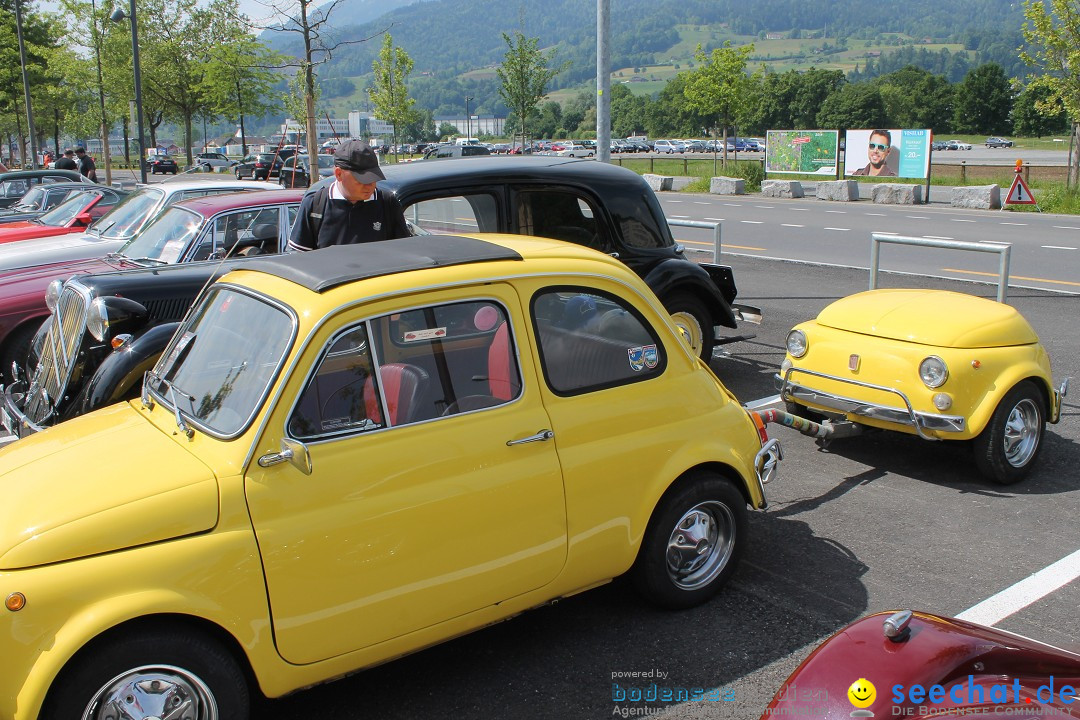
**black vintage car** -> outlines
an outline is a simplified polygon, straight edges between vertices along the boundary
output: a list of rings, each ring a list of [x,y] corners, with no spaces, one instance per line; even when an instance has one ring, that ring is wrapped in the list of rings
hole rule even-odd
[[[0,207],[8,207],[15,204],[34,186],[61,182],[78,182],[92,184],[94,183],[77,171],[45,169],[43,170],[17,170],[4,173],[0,173]]]
[[[55,207],[70,196],[73,192],[87,189],[93,187],[87,183],[66,181],[46,184],[35,185],[21,198],[15,203],[9,207],[0,209],[0,223],[19,222],[28,220],[41,215]]]
[[[734,305],[736,290],[730,267],[690,262],[673,239],[655,194],[642,178],[628,169],[594,161],[549,157],[464,158],[452,163],[411,163],[386,166],[379,190],[397,195],[413,228],[442,235],[456,231],[505,232],[556,238],[583,245],[618,257],[650,284],[691,346],[707,360],[715,342],[723,342],[715,326],[735,328],[740,308]],[[59,373],[68,379],[61,385],[53,385],[53,395],[25,414],[40,427],[137,395],[143,373],[153,366],[189,306],[203,287],[245,258],[85,275],[69,280],[51,301],[55,312],[34,338],[23,385],[31,396]],[[308,189],[313,193],[329,179]]]

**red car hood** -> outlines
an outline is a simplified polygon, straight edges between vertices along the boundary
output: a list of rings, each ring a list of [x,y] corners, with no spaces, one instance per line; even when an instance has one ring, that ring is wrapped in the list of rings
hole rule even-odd
[[[0,226],[0,243],[4,243],[39,238],[49,237],[76,232],[81,232],[85,229],[81,225],[73,227],[62,227],[48,226],[27,222],[16,222]]]

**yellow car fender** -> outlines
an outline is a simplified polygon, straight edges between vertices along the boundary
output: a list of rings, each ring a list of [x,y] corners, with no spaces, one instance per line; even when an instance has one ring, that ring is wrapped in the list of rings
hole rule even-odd
[[[985,396],[968,418],[968,430],[973,438],[985,429],[994,413],[1006,394],[1022,381],[1030,379],[1042,390],[1047,401],[1045,409],[1046,415],[1045,419],[1049,422],[1056,422],[1056,405],[1054,388],[1048,378],[1046,369],[1033,359],[1009,366],[998,375],[992,387],[992,391]]]

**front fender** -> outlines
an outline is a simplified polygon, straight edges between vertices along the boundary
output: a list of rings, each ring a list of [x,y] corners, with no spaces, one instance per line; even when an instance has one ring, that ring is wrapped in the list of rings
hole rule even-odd
[[[715,324],[731,328],[737,327],[736,319],[730,304],[708,272],[698,264],[684,259],[670,258],[655,265],[643,279],[653,291],[663,302],[674,293],[683,292],[692,294],[702,300],[712,315]]]
[[[968,423],[968,431],[972,437],[978,435],[987,427],[993,414],[1005,396],[1011,389],[1024,380],[1032,380],[1043,394],[1046,401],[1045,409],[1047,422],[1053,423],[1058,421],[1059,398],[1056,396],[1050,373],[1048,360],[1040,348],[1033,358],[1017,362],[1003,370],[970,415]]]
[[[179,321],[154,326],[122,348],[109,354],[84,386],[77,399],[64,415],[65,419],[84,414],[96,409],[133,397],[146,371],[152,369],[178,327]]]

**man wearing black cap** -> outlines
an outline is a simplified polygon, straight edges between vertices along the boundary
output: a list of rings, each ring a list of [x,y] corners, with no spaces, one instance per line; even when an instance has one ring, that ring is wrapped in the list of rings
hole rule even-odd
[[[406,237],[409,233],[402,209],[396,198],[388,193],[380,193],[376,186],[377,181],[385,178],[374,151],[364,142],[353,140],[341,144],[334,153],[334,170],[335,182],[306,195],[303,199],[289,239],[289,249],[302,251],[331,246],[375,241]]]
[[[96,169],[96,165],[94,161],[86,152],[85,148],[78,145],[75,149],[76,161],[78,165],[78,171],[92,181],[97,182]]]
[[[78,170],[78,166],[74,158],[74,150],[70,147],[65,149],[61,157],[56,160],[55,169],[62,170]]]

